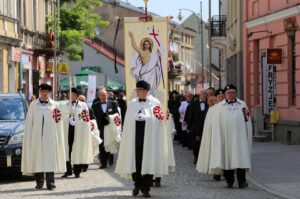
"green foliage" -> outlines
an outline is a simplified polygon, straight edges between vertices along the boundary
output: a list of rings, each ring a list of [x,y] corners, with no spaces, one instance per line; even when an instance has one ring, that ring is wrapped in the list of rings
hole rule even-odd
[[[105,27],[109,25],[109,22],[101,20],[101,16],[89,12],[93,10],[97,7],[102,7],[102,2],[95,0],[61,0],[60,14],[59,29],[60,35],[64,37],[65,41],[65,50],[70,60],[81,60],[81,55],[83,51],[82,49],[83,45],[82,38],[86,37],[92,40],[95,36],[95,28],[100,29]],[[53,30],[53,19],[48,16],[47,26]],[[64,3],[68,3],[72,1],[72,8],[67,8]]]

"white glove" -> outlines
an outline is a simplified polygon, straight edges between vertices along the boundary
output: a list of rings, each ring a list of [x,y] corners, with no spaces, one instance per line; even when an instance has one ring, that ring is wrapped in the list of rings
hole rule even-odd
[[[69,118],[69,123],[71,126],[75,126],[75,122],[73,117],[71,115]]]
[[[145,114],[141,113],[139,113],[138,115],[137,113],[136,120],[137,121],[145,121],[146,119],[146,118]]]

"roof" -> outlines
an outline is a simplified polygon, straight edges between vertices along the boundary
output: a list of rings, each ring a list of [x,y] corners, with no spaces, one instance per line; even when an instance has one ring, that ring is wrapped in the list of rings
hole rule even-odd
[[[22,95],[23,94],[17,93],[0,93],[0,98],[4,97],[5,99],[6,97],[13,98],[23,98]]]
[[[114,60],[114,54],[112,49],[104,45],[100,45],[100,44],[92,40],[90,40],[86,38],[84,38],[84,43],[86,43],[88,45],[92,47],[104,55],[112,60]],[[124,67],[125,63],[124,58],[118,55],[117,56],[117,63],[118,63],[122,66]]]
[[[81,75],[95,74],[96,74],[98,73],[91,70],[87,69],[85,69],[80,72],[76,74],[76,76]]]

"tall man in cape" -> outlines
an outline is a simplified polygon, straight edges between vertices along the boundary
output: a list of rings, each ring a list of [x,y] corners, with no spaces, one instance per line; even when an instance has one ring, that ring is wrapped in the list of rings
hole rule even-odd
[[[228,188],[233,187],[234,181],[234,172],[237,171],[238,188],[244,188],[249,186],[246,180],[246,170],[251,169],[251,156],[252,134],[252,127],[250,115],[248,108],[244,102],[236,97],[236,87],[233,85],[227,85],[225,88],[225,100],[216,105],[214,112],[214,120],[212,120],[211,150],[210,163],[210,167],[209,169],[213,171],[223,169]]]
[[[44,178],[46,174],[46,177],[47,190],[52,190],[56,188],[54,180],[54,172],[65,172],[66,168],[65,163],[64,140],[61,111],[59,109],[59,104],[48,97],[53,87],[46,84],[41,84],[39,87],[39,92],[40,98],[34,101],[30,104],[25,123],[22,156],[22,162],[21,169],[23,174],[34,173],[36,180],[36,189],[42,189],[44,184]]]
[[[64,126],[65,140],[65,146],[66,156],[68,161],[66,162],[67,168],[67,172],[61,177],[67,177],[72,175],[72,163],[74,167],[73,170],[76,178],[79,178],[82,170],[85,164],[93,163],[93,148],[92,141],[93,137],[92,133],[90,129],[90,119],[89,110],[87,104],[78,100],[78,91],[76,88],[72,88],[71,99],[71,104],[69,101],[62,105],[63,122]]]
[[[132,192],[132,196],[137,196],[140,190],[142,191],[144,197],[150,197],[149,192],[153,177],[161,177],[164,175],[168,174],[167,140],[165,135],[166,131],[164,131],[164,114],[163,114],[160,102],[155,98],[148,94],[151,85],[145,81],[141,80],[136,83],[137,98],[130,101],[126,114],[123,131],[123,135],[120,147],[118,159],[115,172],[126,178],[132,178],[134,182],[134,188]]]
[[[105,87],[99,87],[98,90],[98,98],[93,101],[92,108],[94,112],[94,113],[100,133],[100,138],[105,141],[104,134],[104,127],[109,124],[109,119],[108,115],[112,115],[116,113],[119,113],[118,107],[118,103],[114,100],[108,99],[108,97],[107,92]],[[99,146],[100,155],[99,153],[100,164],[100,169],[104,169],[107,168],[107,161],[112,166],[114,162],[114,159],[113,154],[106,152],[104,145],[104,141]]]
[[[193,137],[193,146],[194,160],[194,164],[198,163],[197,162],[200,146],[202,135],[203,128],[206,115],[207,111],[208,111],[207,98],[207,91],[204,89],[200,91],[200,100],[194,101],[190,106],[190,112],[189,116],[188,121],[187,133],[192,133]]]

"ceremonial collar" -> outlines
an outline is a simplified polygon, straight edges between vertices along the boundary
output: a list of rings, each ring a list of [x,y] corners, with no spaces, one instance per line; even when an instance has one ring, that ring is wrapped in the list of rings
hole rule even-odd
[[[245,103],[241,100],[237,98],[235,98],[236,100],[236,104],[242,104]],[[219,104],[224,105],[228,105],[228,102],[227,104],[226,99],[222,100],[224,101],[219,102]]]

